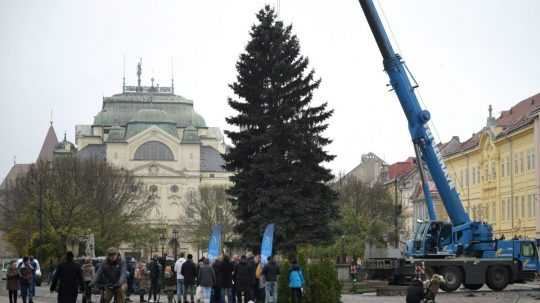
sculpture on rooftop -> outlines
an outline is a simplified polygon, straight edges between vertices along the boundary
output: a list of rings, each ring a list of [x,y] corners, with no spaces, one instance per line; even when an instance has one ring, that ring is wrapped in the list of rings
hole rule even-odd
[[[141,90],[141,82],[142,66],[142,57],[138,63],[137,68],[138,85],[137,88],[138,91]]]

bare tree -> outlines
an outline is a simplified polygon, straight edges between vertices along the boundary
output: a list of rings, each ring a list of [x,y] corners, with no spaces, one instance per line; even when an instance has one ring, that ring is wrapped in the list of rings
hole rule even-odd
[[[201,186],[197,192],[188,192],[183,202],[184,210],[180,217],[180,224],[189,241],[201,247],[207,244],[210,236],[213,224],[220,224],[223,226],[222,241],[229,241],[234,237],[233,229],[235,222],[232,206],[229,200],[224,186]]]
[[[51,163],[40,162],[32,166],[27,174],[17,179],[15,183],[2,192],[2,223],[1,228],[7,232],[7,238],[21,254],[35,251],[38,245],[42,254],[62,254],[69,239],[90,233],[95,233],[97,252],[104,251],[108,245],[118,245],[123,241],[129,242],[133,235],[137,235],[136,229],[143,228],[141,222],[155,205],[155,197],[145,189],[142,183],[126,170],[114,167],[103,161],[91,160],[81,160],[71,157],[58,159]],[[35,240],[42,238],[42,243]]]

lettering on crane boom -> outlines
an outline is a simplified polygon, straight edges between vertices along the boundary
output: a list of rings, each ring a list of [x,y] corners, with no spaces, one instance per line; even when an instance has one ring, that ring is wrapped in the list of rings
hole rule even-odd
[[[426,124],[424,127],[428,138],[431,142],[431,145],[436,155],[438,162],[440,166],[443,171],[444,175],[451,190],[455,190],[455,186],[452,180],[449,175],[447,168],[444,162],[441,154],[439,150],[428,125]]]

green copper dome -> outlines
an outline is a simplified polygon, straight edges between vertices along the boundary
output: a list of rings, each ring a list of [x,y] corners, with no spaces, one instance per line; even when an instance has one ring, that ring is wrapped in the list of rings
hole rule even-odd
[[[120,126],[124,127],[130,122],[136,121],[141,122],[147,122],[151,120],[159,120],[161,123],[164,118],[167,122],[174,121],[177,127],[185,128],[191,126],[198,128],[207,128],[204,118],[195,112],[192,101],[179,96],[172,95],[164,96],[159,96],[143,93],[134,94],[130,93],[111,96],[103,98],[103,109],[94,117],[94,125],[99,126]],[[150,110],[141,113],[140,110]]]
[[[177,137],[176,127],[176,123],[165,111],[157,109],[140,109],[134,116],[127,124],[126,139],[131,137],[153,126],[154,125],[162,129],[173,136]]]
[[[175,124],[175,121],[171,118],[169,116],[165,111],[157,109],[141,109],[135,113],[134,117],[127,123],[129,124],[138,122],[141,123],[171,123]]]

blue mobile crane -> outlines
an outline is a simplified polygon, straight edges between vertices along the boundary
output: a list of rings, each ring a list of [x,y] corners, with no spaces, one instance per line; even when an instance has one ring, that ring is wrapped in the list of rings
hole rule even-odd
[[[372,0],[359,0],[360,4],[383,58],[384,68],[389,77],[391,86],[398,98],[408,122],[408,126],[418,161],[417,162],[429,216],[429,221],[417,224],[413,238],[406,243],[405,258],[393,263],[398,267],[393,270],[403,276],[413,276],[415,264],[422,262],[427,271],[442,274],[447,282],[442,288],[447,291],[454,291],[463,284],[467,289],[478,290],[485,282],[491,290],[500,291],[509,284],[533,279],[540,268],[536,244],[531,240],[494,240],[492,226],[485,222],[472,221],[464,208],[458,192],[449,175],[434,138],[427,124],[431,114],[420,106],[411,79],[414,80],[401,57],[393,49]],[[425,164],[441,198],[449,218],[450,222],[437,220],[424,169]]]

